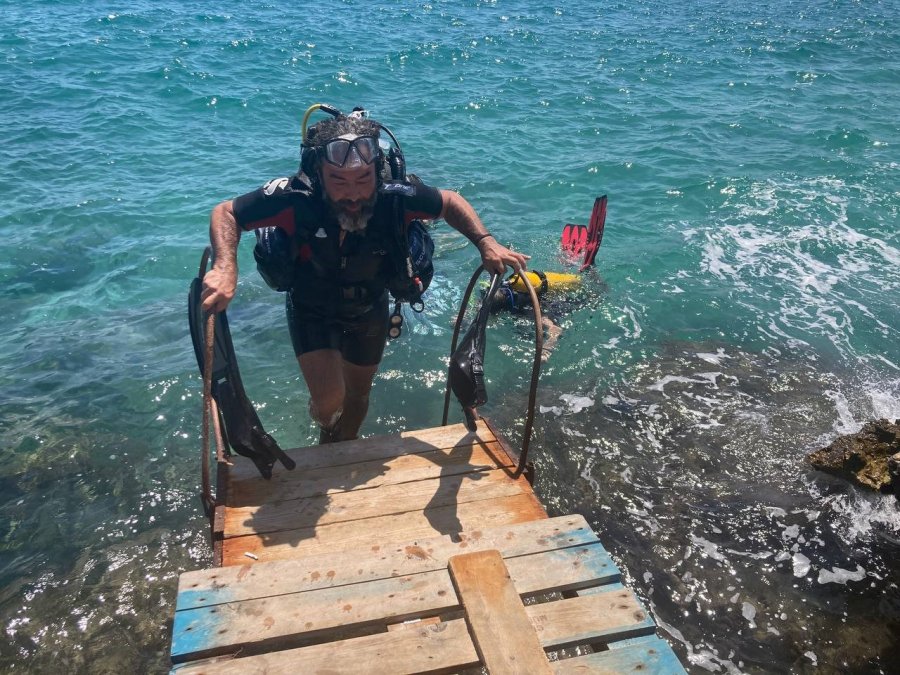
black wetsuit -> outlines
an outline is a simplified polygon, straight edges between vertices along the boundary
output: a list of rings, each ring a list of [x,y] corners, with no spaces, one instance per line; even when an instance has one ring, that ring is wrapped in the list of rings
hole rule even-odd
[[[276,225],[292,238],[295,263],[294,284],[287,294],[286,305],[288,322],[295,352],[298,356],[318,349],[337,349],[348,362],[366,367],[380,362],[386,340],[388,325],[388,299],[386,284],[396,273],[396,265],[392,255],[399,216],[408,223],[415,218],[432,219],[439,216],[443,205],[440,190],[420,183],[388,183],[380,188],[373,214],[363,232],[345,232],[342,242],[340,226],[319,192],[312,187],[304,174],[274,180],[262,187],[235,199],[232,206],[238,224],[244,231]]]
[[[540,304],[542,315],[554,323],[558,323],[568,314],[582,305],[581,298],[577,291],[571,291],[566,294],[551,291],[547,292],[536,289]],[[491,313],[495,314],[506,311],[529,316],[533,315],[531,296],[526,292],[513,290],[505,281],[494,295],[490,303]]]

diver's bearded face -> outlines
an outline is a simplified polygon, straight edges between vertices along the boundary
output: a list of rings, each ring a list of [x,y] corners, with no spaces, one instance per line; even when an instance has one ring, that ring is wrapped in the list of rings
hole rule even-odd
[[[342,229],[351,232],[364,230],[374,212],[374,206],[377,199],[374,193],[369,199],[360,201],[348,200],[333,201],[326,193],[326,200]]]
[[[326,201],[342,229],[352,232],[364,230],[373,213],[377,195],[376,175],[373,165],[340,168],[324,163],[320,173]]]

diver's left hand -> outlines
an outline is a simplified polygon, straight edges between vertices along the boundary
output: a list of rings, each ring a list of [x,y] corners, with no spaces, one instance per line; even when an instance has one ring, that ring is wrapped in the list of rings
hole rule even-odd
[[[476,244],[479,250],[484,268],[492,274],[504,274],[507,266],[511,267],[515,271],[524,270],[530,256],[512,250],[503,246],[496,241],[492,235],[483,239]]]

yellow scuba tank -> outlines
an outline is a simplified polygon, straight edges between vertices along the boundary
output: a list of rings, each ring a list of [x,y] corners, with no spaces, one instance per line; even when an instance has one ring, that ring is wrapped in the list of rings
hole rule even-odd
[[[582,277],[578,274],[532,271],[527,271],[528,278],[537,293],[541,295],[548,291],[552,292],[569,291],[580,287]],[[509,288],[517,292],[528,293],[527,288],[524,281],[515,272],[507,281]]]

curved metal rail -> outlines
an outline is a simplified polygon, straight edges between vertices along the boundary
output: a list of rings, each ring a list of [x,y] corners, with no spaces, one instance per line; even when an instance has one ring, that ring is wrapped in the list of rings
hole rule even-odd
[[[525,284],[531,298],[535,325],[535,354],[533,363],[526,420],[518,463],[514,474],[517,478],[526,470],[528,453],[533,425],[537,386],[541,365],[541,358],[543,347],[543,319],[537,294],[526,272],[522,270],[518,274]],[[478,279],[485,270],[484,265],[479,265],[469,282],[462,300],[454,329],[450,352],[451,355],[456,351],[462,320],[465,314],[465,310]],[[450,377],[448,372],[442,421],[442,426],[447,426],[450,398]]]

